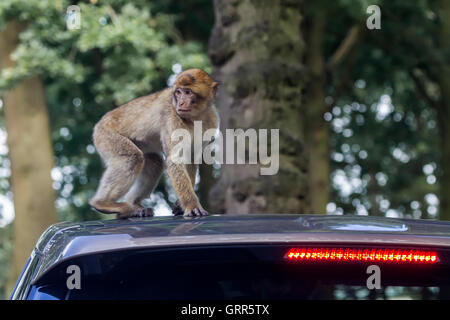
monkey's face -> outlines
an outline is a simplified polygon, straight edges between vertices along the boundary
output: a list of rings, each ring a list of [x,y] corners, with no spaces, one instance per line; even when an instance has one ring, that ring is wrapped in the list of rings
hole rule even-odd
[[[198,96],[198,94],[188,87],[179,87],[175,89],[174,96],[175,101],[176,105],[175,104],[176,111],[179,116],[183,118],[190,118],[194,116],[198,115],[199,111],[201,111],[199,107],[199,102],[202,102],[202,98]]]
[[[175,83],[173,96],[173,100],[176,112],[181,117],[185,119],[194,119],[197,117],[208,108],[209,108],[215,97],[218,86],[218,83],[213,81],[206,72],[199,69],[189,69],[179,75]]]

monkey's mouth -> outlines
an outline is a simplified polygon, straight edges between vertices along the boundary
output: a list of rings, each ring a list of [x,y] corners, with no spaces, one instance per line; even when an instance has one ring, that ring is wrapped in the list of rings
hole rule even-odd
[[[182,113],[186,113],[191,111],[191,109],[183,109],[179,108],[178,111],[178,112]]]

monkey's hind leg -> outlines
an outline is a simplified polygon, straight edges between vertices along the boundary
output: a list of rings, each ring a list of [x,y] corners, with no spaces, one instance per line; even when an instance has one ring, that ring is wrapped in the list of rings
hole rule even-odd
[[[99,212],[111,214],[117,213],[119,218],[124,218],[136,216],[147,216],[152,215],[152,210],[143,208],[143,207],[125,202],[119,203],[117,201],[126,194],[133,184],[144,165],[144,156],[140,150],[129,140],[122,136],[118,135],[114,138],[116,148],[120,149],[122,155],[115,155],[106,160],[106,169],[101,179],[96,195],[89,202],[92,207]],[[115,133],[109,133],[110,138]]]
[[[149,196],[157,185],[162,174],[164,167],[164,162],[161,155],[154,153],[145,154],[144,166],[139,175],[137,179],[129,191],[125,196],[125,201],[134,205],[140,205],[141,201]]]
[[[118,218],[124,218],[136,216],[142,217],[147,216],[152,216],[153,214],[152,210],[144,208],[138,205],[132,204],[125,202],[117,202],[131,187],[137,175],[141,169],[142,165],[137,164],[134,168],[130,165],[126,165],[131,161],[117,161],[113,164],[108,166],[103,175],[96,194],[92,200],[91,198],[90,205],[97,211],[107,214],[118,214]]]

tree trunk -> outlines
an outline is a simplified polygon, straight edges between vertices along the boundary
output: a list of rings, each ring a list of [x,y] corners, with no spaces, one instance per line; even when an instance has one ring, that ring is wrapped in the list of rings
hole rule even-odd
[[[441,23],[440,32],[440,45],[445,61],[440,69],[439,80],[439,85],[441,92],[440,105],[438,111],[438,117],[440,125],[441,141],[441,165],[443,172],[443,174],[440,180],[440,203],[439,218],[442,220],[450,220],[450,65],[448,58],[450,55],[450,3],[446,0],[440,0],[440,19]]]
[[[306,144],[309,156],[308,169],[309,198],[310,202],[309,207],[310,213],[326,213],[326,207],[329,201],[330,185],[330,168],[329,145],[329,129],[328,125],[324,119],[324,114],[327,110],[327,106],[325,102],[326,80],[326,75],[323,48],[326,20],[325,8],[321,8],[314,17],[311,22],[311,30],[309,35],[308,47],[306,57],[306,63],[310,72],[310,78],[308,83],[305,107],[305,132]]]
[[[226,164],[222,166],[220,178],[210,193],[210,204],[214,213],[304,213],[306,209],[308,163],[304,148],[303,118],[305,111],[302,105],[302,88],[305,81],[305,71],[301,63],[304,47],[300,31],[302,17],[299,2],[282,0],[272,1],[230,0],[215,0],[215,26],[211,35],[209,51],[214,67],[213,77],[221,82],[217,102],[221,118],[221,128],[224,138],[226,129],[269,129],[267,141],[271,141],[270,129],[279,129],[279,171],[273,175],[260,175],[261,164]],[[269,154],[272,147],[268,146]]]
[[[13,89],[7,92],[4,97],[4,106],[5,124],[8,136],[7,141],[9,149],[9,156],[11,163],[12,188],[14,199],[15,216],[14,223],[14,250],[12,268],[10,275],[8,287],[12,288],[39,237],[46,228],[57,221],[54,204],[55,196],[52,186],[50,172],[54,164],[52,147],[50,141],[49,122],[45,100],[43,83],[39,77],[33,77],[23,81]],[[10,55],[17,45],[19,33],[26,27],[22,24],[14,21],[9,22],[5,30],[0,33],[0,62],[2,67],[11,67],[14,62],[10,59]]]

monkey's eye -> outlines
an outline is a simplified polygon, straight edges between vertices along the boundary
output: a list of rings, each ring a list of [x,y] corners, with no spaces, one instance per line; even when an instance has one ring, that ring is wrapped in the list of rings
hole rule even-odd
[[[179,95],[182,93],[182,90],[178,88],[178,90],[177,88],[175,92],[178,96]]]
[[[189,89],[185,89],[184,92],[186,95],[191,95],[192,93],[193,92]]]

